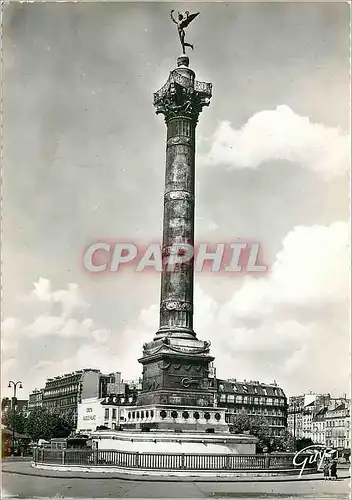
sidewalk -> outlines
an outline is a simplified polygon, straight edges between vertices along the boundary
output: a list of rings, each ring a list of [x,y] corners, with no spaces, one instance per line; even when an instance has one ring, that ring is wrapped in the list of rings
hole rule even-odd
[[[23,459],[23,461],[15,460],[7,460],[2,462],[2,472],[5,474],[10,474],[28,476],[33,476],[47,478],[76,479],[98,479],[132,481],[136,482],[140,481],[157,482],[207,482],[211,483],[216,482],[270,482],[274,483],[278,482],[313,481],[324,481],[323,473],[303,475],[298,479],[298,474],[294,476],[284,475],[262,477],[264,476],[244,476],[228,478],[229,477],[208,477],[204,478],[198,477],[180,477],[164,476],[159,478],[142,475],[129,475],[116,473],[102,472],[69,472],[45,470],[33,468],[30,461]],[[339,479],[350,478],[350,470],[338,470]]]

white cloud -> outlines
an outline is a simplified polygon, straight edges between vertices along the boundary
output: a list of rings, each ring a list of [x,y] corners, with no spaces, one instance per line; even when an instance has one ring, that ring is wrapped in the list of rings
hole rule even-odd
[[[18,343],[17,333],[21,327],[21,323],[18,319],[11,317],[5,319],[2,323],[1,332],[1,348],[2,354],[9,356],[16,352],[17,347]]]
[[[77,284],[74,283],[70,283],[67,290],[59,290],[53,293],[52,296],[53,301],[58,303],[62,305],[62,311],[64,316],[68,318],[74,310],[85,310],[88,306],[87,302],[84,300]]]
[[[108,347],[112,337],[112,332],[108,329],[99,327],[91,318],[87,317],[89,310],[89,305],[83,298],[77,284],[69,284],[67,290],[61,290],[53,291],[49,280],[41,278],[34,285],[33,290],[20,303],[27,305],[23,310],[23,317],[19,318],[10,317],[5,319],[2,324],[2,350],[3,358],[7,361],[2,365],[3,377],[10,377],[13,370],[32,385],[39,385],[44,383],[46,377],[56,375],[68,371],[89,366],[96,366],[97,362],[104,366],[103,358],[95,355]],[[83,311],[85,319],[77,319],[77,315],[81,316]],[[12,361],[16,356],[18,361],[16,365]],[[31,389],[26,383],[27,391]],[[56,309],[56,304],[60,306]]]
[[[51,290],[51,286],[49,280],[43,278],[39,278],[38,282],[34,282],[34,290],[31,292],[30,297],[32,297],[41,301],[44,301],[51,302],[52,298]]]
[[[348,300],[349,284],[348,274],[349,260],[349,235],[348,224],[343,222],[337,222],[327,226],[295,227],[283,240],[282,249],[278,254],[271,271],[267,277],[258,279],[248,277],[241,289],[235,294],[233,298],[224,308],[224,313],[231,314],[235,317],[262,317],[271,315],[280,310],[294,308],[308,309],[316,306],[323,307]]]
[[[221,122],[214,134],[207,162],[214,164],[225,164],[233,168],[255,168],[272,160],[285,160],[320,173],[327,177],[341,174],[347,172],[350,164],[350,138],[339,129],[326,127],[321,124],[311,122],[307,117],[299,116],[286,105],[282,105],[273,110],[265,110],[254,114],[240,130],[233,129],[228,121]]]
[[[348,390],[349,354],[348,313],[349,279],[349,229],[347,223],[337,222],[328,226],[296,227],[284,238],[282,250],[278,254],[271,272],[265,277],[257,279],[248,277],[240,288],[227,303],[219,306],[213,320],[208,322],[208,333],[213,341],[214,353],[218,358],[218,365],[223,376],[241,376],[255,378],[277,377],[285,388],[303,390],[308,382],[321,390]],[[332,371],[328,369],[333,360],[338,362],[338,368]]]

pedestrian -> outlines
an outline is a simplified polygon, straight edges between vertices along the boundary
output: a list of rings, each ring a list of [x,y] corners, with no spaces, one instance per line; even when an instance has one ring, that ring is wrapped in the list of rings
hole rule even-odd
[[[323,472],[324,476],[324,480],[326,480],[330,479],[330,469],[328,460],[326,460],[324,461]]]
[[[333,459],[330,464],[330,476],[332,480],[337,480],[337,460],[335,459]]]

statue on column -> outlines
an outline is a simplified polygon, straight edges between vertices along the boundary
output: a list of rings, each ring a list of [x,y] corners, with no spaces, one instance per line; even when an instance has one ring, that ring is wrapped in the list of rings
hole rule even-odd
[[[189,47],[193,50],[194,50],[194,46],[192,44],[185,42],[185,32],[184,28],[185,28],[199,15],[199,11],[198,13],[190,14],[187,10],[184,15],[178,12],[177,21],[173,15],[174,11],[173,9],[171,12],[171,18],[173,22],[177,25],[178,32],[182,48],[182,53],[185,54],[185,47]]]

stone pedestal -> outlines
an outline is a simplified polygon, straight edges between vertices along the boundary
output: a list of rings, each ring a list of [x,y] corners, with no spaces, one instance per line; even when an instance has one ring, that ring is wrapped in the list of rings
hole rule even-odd
[[[225,421],[226,408],[179,405],[163,405],[158,404],[154,405],[123,407],[120,411],[120,422],[124,430],[153,431],[189,432],[213,434],[228,433],[228,426]]]
[[[94,448],[98,450],[115,450],[123,452],[154,453],[159,453],[171,456],[175,454],[179,455],[180,453],[202,455],[254,455],[257,439],[252,436],[228,434],[220,435],[210,435],[205,436],[199,433],[185,432],[181,434],[157,432],[140,433],[136,432],[102,431],[97,431],[90,436],[94,444]]]
[[[181,339],[168,336],[144,345],[143,357],[139,360],[143,365],[143,377],[142,392],[139,397],[139,404],[143,405],[150,404],[161,404],[181,406],[213,406],[215,392],[214,379],[209,378],[209,364],[214,358],[209,355],[209,343],[195,339]]]

